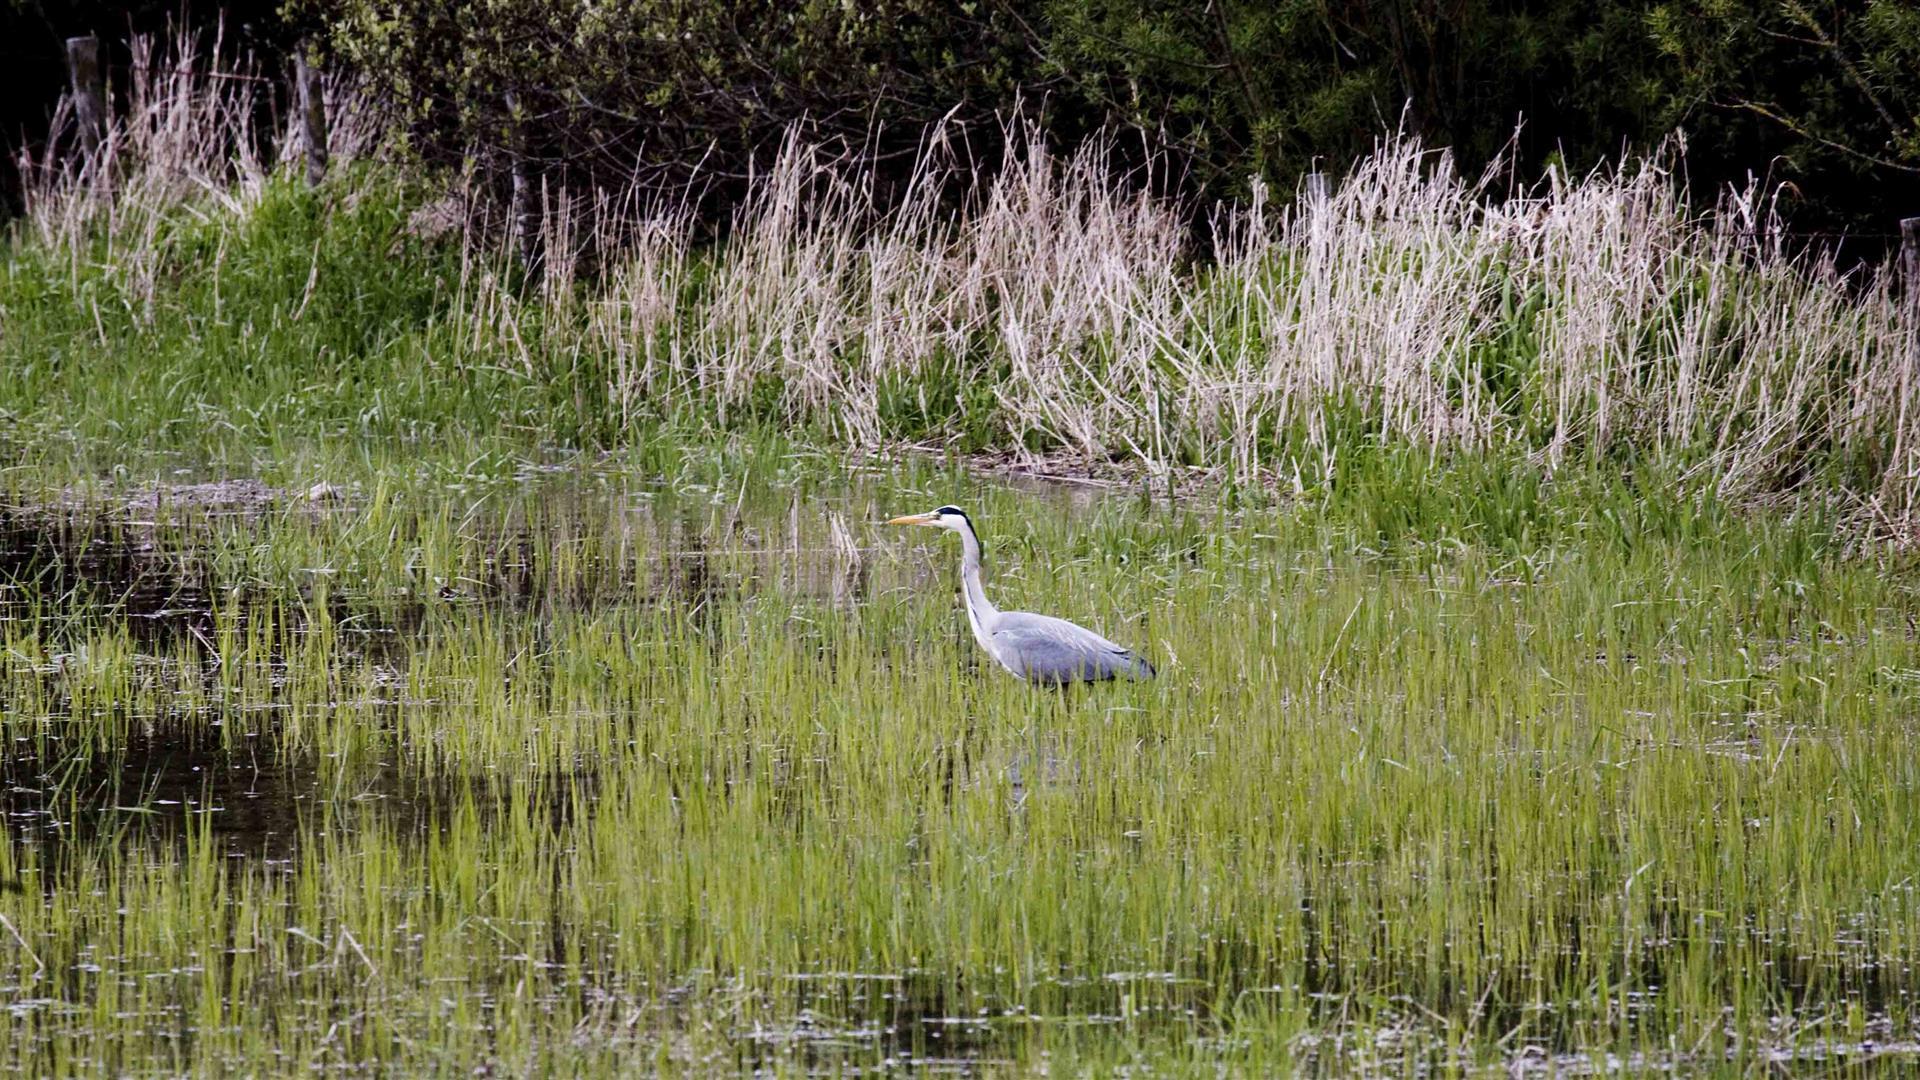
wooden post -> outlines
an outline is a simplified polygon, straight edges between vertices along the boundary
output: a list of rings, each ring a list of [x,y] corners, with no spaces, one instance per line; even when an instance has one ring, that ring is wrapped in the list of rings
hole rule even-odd
[[[100,62],[100,41],[95,35],[67,38],[66,48],[70,77],[70,86],[75,105],[75,113],[83,152],[89,159],[97,152],[104,136],[106,117],[105,95]]]
[[[305,150],[307,183],[317,188],[324,179],[328,162],[328,123],[319,69],[309,62],[306,46],[295,48],[294,62],[300,121]]]
[[[510,92],[506,97],[510,128],[510,212],[511,226],[526,280],[530,284],[539,284],[542,274],[540,193],[528,152],[527,125],[521,116],[515,95]]]
[[[531,166],[523,154],[515,154],[511,168],[511,197],[510,210],[517,249],[529,283],[537,283],[542,269],[538,196]]]
[[[1901,240],[1901,265],[1905,289],[1910,302],[1920,305],[1920,217],[1907,217],[1900,222]]]
[[[1906,379],[1911,379],[1913,371],[1920,370],[1920,217],[1907,217],[1900,222],[1901,242],[1900,259],[1901,285],[1904,296],[1908,326]],[[1910,394],[1911,386],[1903,386],[1903,399]],[[1906,407],[1903,403],[1902,412],[1904,417]]]
[[[1901,219],[1900,271],[1906,322],[1906,352],[1901,379],[1899,414],[1900,427],[1904,427],[1914,395],[1914,380],[1920,369],[1920,216]],[[1906,446],[1904,455],[1900,452],[1906,440],[1904,434],[1895,434],[1895,468],[1904,471],[1910,480],[1915,474],[1915,467],[1920,464],[1920,448]],[[1886,484],[1890,487],[1897,473],[1890,473]]]

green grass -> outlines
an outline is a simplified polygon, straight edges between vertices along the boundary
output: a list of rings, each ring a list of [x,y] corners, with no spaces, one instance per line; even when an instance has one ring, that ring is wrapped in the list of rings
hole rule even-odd
[[[1121,495],[1083,506],[920,469],[866,482],[764,450],[658,475],[617,462],[465,492],[416,483],[351,508],[129,525],[212,609],[150,621],[26,585],[4,645],[10,771],[63,825],[27,830],[7,850],[0,910],[30,947],[0,950],[15,1016],[7,1063],[32,1073],[287,1068],[333,1063],[403,1070],[860,1067],[900,1054],[976,1056],[1024,1067],[1380,1071],[1502,1063],[1529,1045],[1557,1055],[1641,1054],[1691,1070],[1759,1068],[1762,1055],[1832,1041],[1911,1039],[1920,839],[1912,815],[1920,602],[1901,578],[1835,558],[1812,527],[1660,506],[1592,481],[1578,519],[1559,495],[1500,546],[1463,539],[1431,516],[1387,537],[1370,488],[1287,507],[1152,509]],[[868,525],[875,513],[963,500],[988,532],[993,592],[1002,605],[1068,614],[1147,650],[1163,668],[1155,684],[1036,694],[983,662],[953,598],[954,550]],[[277,836],[262,836],[240,788],[147,781],[154,737],[196,746],[210,773],[265,769],[293,799]],[[842,515],[867,550],[855,566],[827,549],[828,513]],[[1718,522],[1677,535],[1660,521]]]
[[[530,301],[512,320],[522,352],[475,311],[474,264],[408,226],[418,194],[384,180],[309,192],[275,180],[246,214],[180,211],[143,249],[51,250],[17,237],[0,268],[0,436],[9,457],[0,540],[0,742],[9,837],[0,854],[0,984],[10,1011],[0,1065],[33,1075],[297,1072],[849,1072],[917,1059],[966,1058],[984,1072],[1459,1074],[1527,1061],[1737,1075],[1814,1062],[1838,1072],[1914,1067],[1919,926],[1919,605],[1911,561],[1864,559],[1827,498],[1764,510],[1714,499],[1679,459],[1618,447],[1546,468],[1524,443],[1443,452],[1383,439],[1365,416],[1330,416],[1336,452],[1296,462],[1283,488],[1225,485],[1172,505],[1133,493],[1008,486],[922,457],[876,467],[835,451],[831,424],[776,432],[780,393],[724,423],[703,401],[609,402],[609,374]],[[952,500],[981,523],[997,602],[1077,619],[1147,653],[1161,679],[1064,694],[1031,691],[985,661],[958,610],[952,545],[873,522]],[[943,367],[883,387],[887,437],[1005,448],[992,389],[941,382]],[[293,494],[325,480],[349,498],[198,506],[177,484],[238,476]],[[1280,434],[1263,453],[1307,455],[1305,438]]]
[[[461,287],[458,250],[413,237],[407,221],[419,192],[385,180],[321,195],[276,179],[248,213],[173,213],[135,259],[100,235],[81,251],[17,242],[7,246],[0,270],[0,304],[7,320],[0,394],[12,450],[31,461],[65,463],[80,471],[108,472],[129,449],[178,451],[189,462],[251,465],[250,458],[282,458],[282,444],[330,438],[425,442],[469,434],[567,437],[568,410],[552,406],[531,373],[503,355],[476,356],[453,345],[467,326],[457,303]]]
[[[679,217],[600,223],[635,230],[625,248],[608,240],[600,278],[575,277],[573,262],[539,288],[485,244],[424,226],[440,189],[384,166],[358,163],[316,191],[277,173],[225,198],[123,199],[104,210],[65,188],[35,197],[50,240],[17,222],[0,263],[0,440],[22,467],[100,477],[129,467],[128,451],[205,471],[259,475],[327,443],[424,446],[469,442],[477,453],[619,448],[781,432],[796,443],[871,451],[912,444],[961,454],[1032,453],[1156,478],[1196,467],[1228,486],[1306,490],[1385,478],[1417,496],[1426,467],[1484,468],[1502,502],[1560,472],[1628,473],[1639,486],[1842,516],[1853,533],[1897,540],[1912,533],[1914,432],[1903,404],[1905,322],[1886,275],[1844,282],[1816,263],[1750,253],[1643,187],[1595,181],[1581,199],[1622,200],[1657,223],[1658,243],[1568,216],[1565,237],[1529,217],[1482,217],[1454,190],[1431,229],[1377,221],[1357,209],[1326,224],[1335,247],[1315,257],[1311,229],[1293,220],[1257,249],[1209,261],[1166,243],[1149,212],[1134,233],[1085,233],[1058,221],[1033,237],[990,208],[933,232],[867,235],[842,206],[808,229],[776,214],[724,242],[697,243]],[[1370,197],[1421,205],[1435,190],[1378,162]],[[1577,273],[1582,243],[1630,265],[1604,275]],[[1108,263],[1116,282],[1060,275]],[[1433,513],[1392,502],[1385,516]]]

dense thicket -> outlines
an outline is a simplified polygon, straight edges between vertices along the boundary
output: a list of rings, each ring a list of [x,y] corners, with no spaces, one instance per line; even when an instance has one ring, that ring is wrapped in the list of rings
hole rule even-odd
[[[1468,169],[1513,145],[1525,176],[1555,162],[1579,171],[1685,131],[1689,179],[1704,188],[1757,175],[1778,187],[1797,228],[1887,233],[1897,217],[1920,212],[1920,5],[1911,0],[1626,0],[1622,2],[1458,0],[1210,0],[1019,0],[745,3],[738,0],[284,0],[213,4],[53,5],[17,0],[1,17],[14,24],[16,48],[34,54],[89,26],[111,36],[183,9],[189,19],[240,18],[248,40],[271,52],[305,33],[376,81],[406,113],[414,148],[429,161],[476,164],[496,177],[509,158],[533,158],[553,183],[703,180],[720,193],[767,158],[792,121],[809,120],[817,137],[886,163],[910,158],[928,123],[945,117],[988,160],[1005,117],[1017,108],[1065,147],[1110,124],[1130,133],[1121,148],[1163,165],[1155,178],[1206,201],[1242,192],[1256,175],[1285,190],[1307,169],[1343,170],[1385,131],[1402,128],[1428,146],[1448,146]]]
[[[1216,0],[1197,6],[1166,0],[1054,0],[1047,4],[1047,66],[1081,101],[1148,131],[1191,161],[1200,180],[1229,184],[1253,170],[1282,180],[1320,160],[1337,169],[1360,156],[1384,129],[1400,125],[1429,145],[1448,146],[1467,165],[1488,159],[1514,140],[1524,166],[1560,162],[1578,171],[1685,131],[1691,176],[1711,186],[1757,174],[1795,185],[1792,197],[1825,221],[1882,229],[1889,210],[1914,213],[1920,172],[1920,8],[1903,0],[1806,5],[1776,0],[1691,0],[1507,3],[1496,0],[1287,0],[1273,5]]]
[[[330,29],[333,46],[412,105],[420,149],[439,158],[527,153],[596,174],[634,170],[735,177],[798,117],[876,157],[907,154],[927,122],[943,116],[989,142],[1018,99],[1063,144],[1116,122],[1201,200],[1240,192],[1254,175],[1287,189],[1308,168],[1342,169],[1397,126],[1473,167],[1517,140],[1523,175],[1555,160],[1580,171],[1684,129],[1693,179],[1709,186],[1759,173],[1783,184],[1802,226],[1886,230],[1895,215],[1920,211],[1920,7],[1907,0],[1806,5],[1776,0],[1642,0],[1613,4],[1479,0],[1287,0],[1272,4],[1175,0],[891,0],[863,5],[616,0],[584,6],[568,0],[314,0],[307,14]]]

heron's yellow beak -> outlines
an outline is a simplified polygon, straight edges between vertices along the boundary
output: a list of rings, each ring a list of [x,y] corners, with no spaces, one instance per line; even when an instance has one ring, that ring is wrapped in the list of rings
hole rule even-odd
[[[895,517],[888,520],[885,524],[894,525],[911,525],[932,526],[938,524],[938,514],[925,513]]]

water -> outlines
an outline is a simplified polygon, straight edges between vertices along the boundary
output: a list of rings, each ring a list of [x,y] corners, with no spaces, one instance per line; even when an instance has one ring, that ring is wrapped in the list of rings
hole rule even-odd
[[[1654,570],[1597,556],[1516,586],[1466,554],[1398,559],[1360,553],[1324,522],[1142,504],[1135,495],[974,482],[960,495],[887,473],[816,491],[803,482],[648,479],[610,468],[530,472],[477,489],[302,500],[263,486],[17,509],[0,521],[5,677],[0,973],[13,1024],[9,1063],[32,1072],[308,1068],[1000,1072],[1040,1068],[1563,1073],[1914,1067],[1914,853],[1895,808],[1914,782],[1892,753],[1912,724],[1893,708],[1918,665],[1899,602],[1843,568],[1797,605],[1757,609],[1714,551],[1680,567],[1704,602],[1680,612],[1625,602]],[[1157,683],[1038,695],[981,660],[954,597],[955,552],[928,534],[886,534],[874,520],[960,498],[979,509],[996,597],[1083,620],[1163,663]]]

